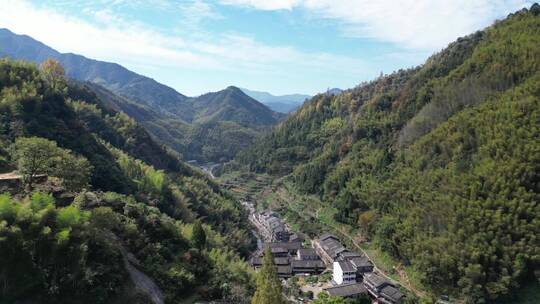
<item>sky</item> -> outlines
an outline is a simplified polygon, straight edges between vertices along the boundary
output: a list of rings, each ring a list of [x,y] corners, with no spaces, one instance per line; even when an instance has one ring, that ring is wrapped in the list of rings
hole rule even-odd
[[[155,79],[186,95],[195,96],[211,91],[217,91],[231,85],[278,94],[301,93],[310,95],[335,87],[346,89],[399,69],[412,67],[421,64],[432,54],[439,51],[457,38],[481,29],[523,7],[530,7],[533,1],[515,0],[262,0],[99,0],[94,1],[76,0],[0,0],[0,28],[6,28],[18,34],[26,34],[62,52],[72,52],[94,59],[118,63],[133,71]]]

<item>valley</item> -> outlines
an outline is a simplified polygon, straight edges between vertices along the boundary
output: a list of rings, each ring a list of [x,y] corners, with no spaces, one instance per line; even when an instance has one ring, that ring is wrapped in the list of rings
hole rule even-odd
[[[348,65],[365,65],[366,52],[352,58],[315,52],[316,46],[326,39],[305,39],[306,50],[284,47],[266,48],[227,29],[225,40],[237,47],[233,51],[204,42],[188,44],[182,39],[155,39],[162,48],[142,48],[135,53],[158,52],[133,66],[162,70],[164,55],[168,74],[189,75],[191,65],[206,64],[205,93],[191,96],[116,63],[91,59],[77,54],[60,52],[29,36],[0,28],[0,304],[72,303],[193,304],[275,304],[298,303],[327,304],[537,304],[540,293],[540,4],[532,4],[456,39],[418,65],[378,76],[348,89],[338,89],[329,78],[345,76]],[[321,68],[335,62],[319,94],[275,94],[243,88],[245,83],[282,92],[320,81],[306,66]],[[184,19],[186,28],[209,22],[229,22],[207,10],[232,3],[194,1],[191,14],[207,12],[204,18]],[[303,81],[294,84],[296,73],[278,76],[278,67],[265,66],[267,59],[284,69],[297,59]],[[312,8],[312,4],[296,2],[278,10],[283,16]],[[248,1],[235,14],[256,14],[255,2]],[[245,78],[242,87],[220,84],[239,79],[234,70]],[[82,14],[98,16],[102,23],[110,18],[87,8]],[[262,76],[275,79],[267,84],[254,79]],[[281,26],[293,30],[293,23],[284,22]],[[264,6],[263,12],[272,13],[275,8]],[[182,50],[172,54],[166,47]]]

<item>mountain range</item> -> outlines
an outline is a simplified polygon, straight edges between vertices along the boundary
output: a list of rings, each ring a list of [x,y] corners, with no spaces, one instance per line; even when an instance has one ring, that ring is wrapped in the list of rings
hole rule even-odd
[[[230,159],[237,151],[250,145],[257,135],[283,118],[284,114],[273,111],[258,101],[244,94],[242,90],[232,86],[218,92],[209,93],[196,97],[188,97],[167,86],[152,79],[133,72],[117,64],[90,59],[80,55],[69,53],[61,53],[26,35],[17,35],[6,29],[0,29],[0,56],[40,63],[49,58],[57,60],[63,67],[68,77],[87,84],[87,88],[105,100],[116,110],[124,111],[143,125],[157,141],[168,146],[179,153],[186,159],[196,159],[202,161],[214,161]],[[219,143],[229,140],[234,148],[221,152],[215,139],[204,137],[212,134],[219,134],[226,137],[220,139]]]
[[[273,95],[267,92],[250,90],[245,88],[240,88],[244,93],[266,105],[274,111],[284,113],[289,113],[294,111],[303,104],[304,101],[308,100],[312,96],[302,94],[298,94],[278,95],[280,96]]]

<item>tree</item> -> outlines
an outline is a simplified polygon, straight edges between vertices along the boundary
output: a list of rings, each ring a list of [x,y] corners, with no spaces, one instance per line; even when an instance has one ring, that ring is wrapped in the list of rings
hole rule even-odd
[[[90,164],[87,159],[81,156],[76,156],[72,154],[67,150],[63,150],[61,154],[56,161],[54,173],[56,177],[62,179],[62,183],[65,188],[70,191],[78,191],[89,185],[91,172],[93,168]]]
[[[252,304],[280,304],[285,303],[282,294],[281,283],[277,276],[277,270],[273,262],[273,257],[269,247],[265,249],[263,260],[263,265],[257,277],[257,288],[255,293],[252,299]]]
[[[193,246],[199,249],[203,249],[205,247],[206,243],[206,234],[204,230],[200,221],[196,221],[193,228],[192,239]]]
[[[18,138],[11,148],[12,156],[16,163],[19,172],[23,177],[23,181],[30,189],[37,174],[49,174],[60,178],[65,188],[71,191],[77,191],[88,185],[92,169],[92,167],[85,157],[73,155],[71,151],[59,148],[55,142],[43,138],[36,137]]]
[[[31,137],[27,138],[17,138],[11,149],[12,158],[16,161],[18,171],[23,177],[23,181],[30,189],[37,174],[50,174],[54,164],[54,159],[59,153],[59,149],[54,141],[51,141],[43,138],[35,137]]]
[[[341,297],[332,297],[327,294],[328,293],[323,292],[319,294],[317,299],[311,303],[316,304],[346,304],[348,303],[347,300]]]
[[[50,87],[54,90],[62,91],[66,86],[65,72],[63,68],[58,61],[51,58],[49,58],[42,63],[40,67],[43,77]]]

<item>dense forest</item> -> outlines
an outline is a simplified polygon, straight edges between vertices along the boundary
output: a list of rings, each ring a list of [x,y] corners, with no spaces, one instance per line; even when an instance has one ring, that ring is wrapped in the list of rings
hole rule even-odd
[[[114,111],[83,85],[65,80],[61,66],[49,59],[39,68],[32,64],[2,59],[0,64],[0,167],[3,173],[16,169],[23,177],[19,188],[10,188],[0,196],[0,280],[0,303],[20,301],[47,303],[150,303],[148,295],[135,288],[128,271],[128,265],[133,265],[153,279],[163,292],[166,303],[175,303],[189,296],[197,296],[204,299],[229,299],[241,303],[248,300],[254,291],[254,274],[243,259],[252,249],[254,244],[244,212],[236,201],[205,176],[186,165],[160,145],[155,143],[145,129],[124,113]],[[39,182],[39,174],[48,174],[48,180]]]
[[[371,239],[383,250],[406,265],[412,265],[421,274],[423,283],[437,292],[456,295],[472,303],[498,300],[505,302],[519,286],[540,276],[540,141],[540,7],[536,3],[530,10],[524,9],[484,30],[459,39],[428,59],[422,66],[385,75],[337,95],[321,94],[314,97],[251,148],[237,157],[237,162],[256,172],[266,172],[279,176],[289,175],[300,192],[320,195],[322,200],[338,208],[336,219],[357,228],[360,233]]]

